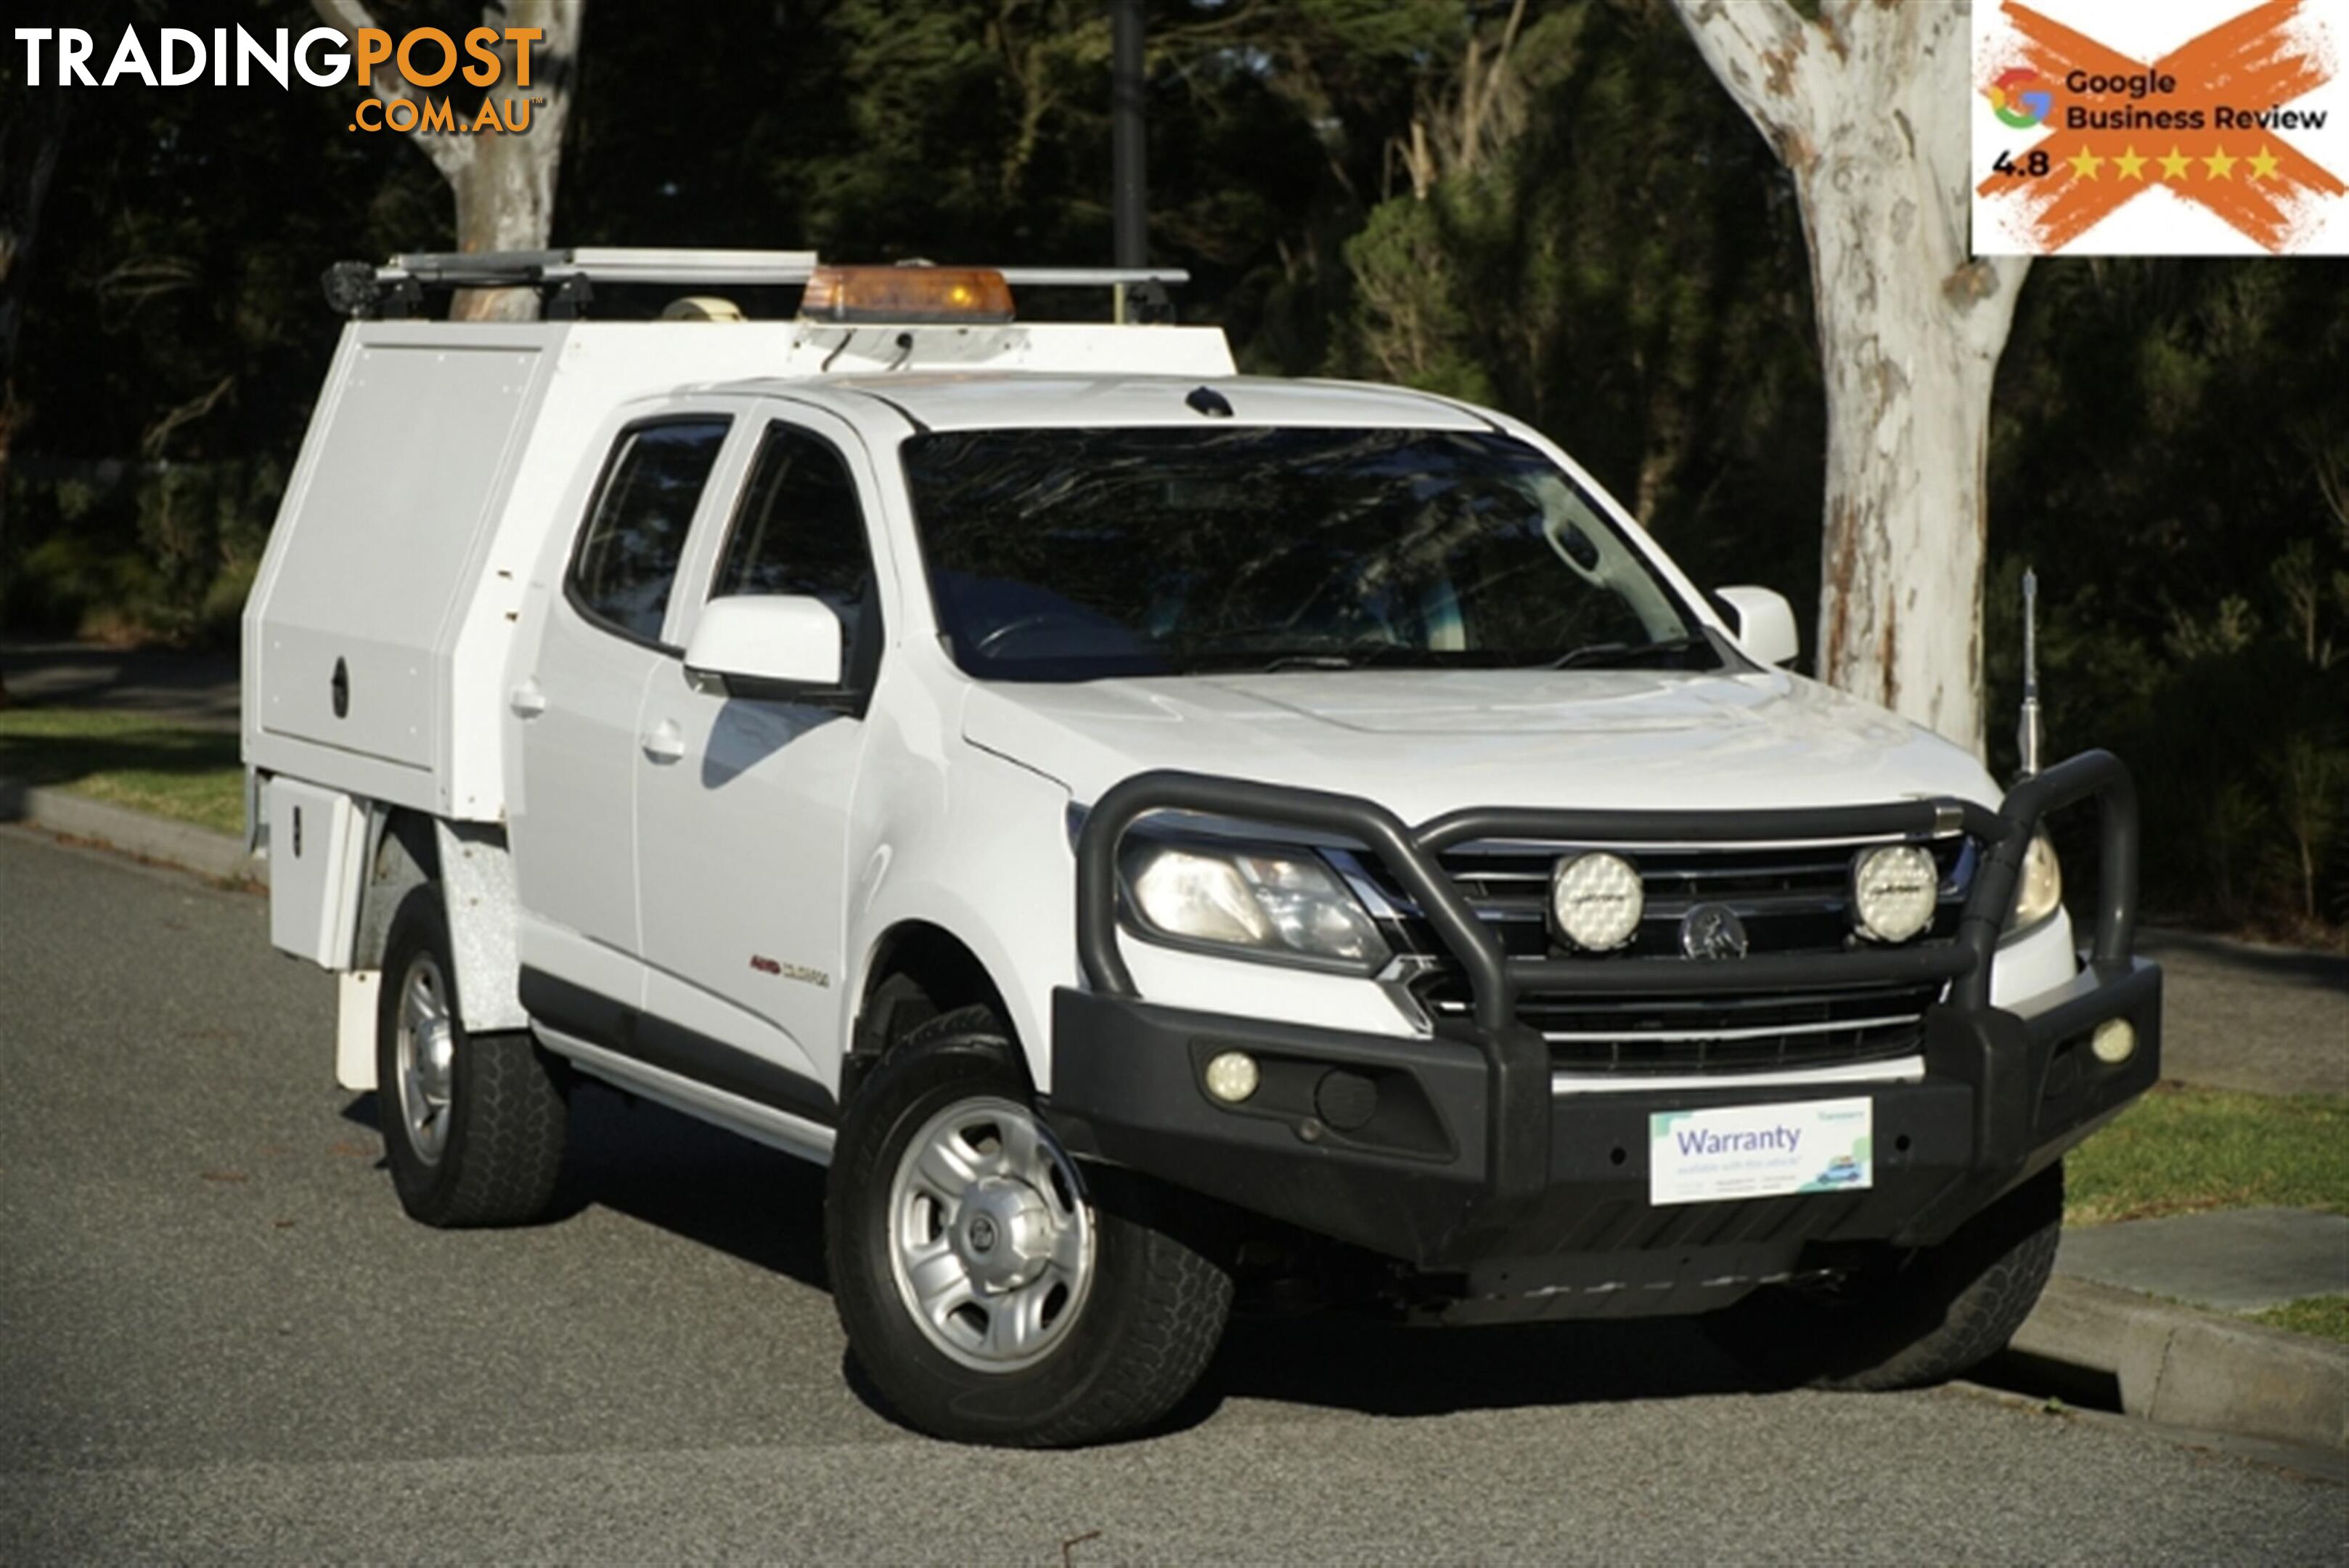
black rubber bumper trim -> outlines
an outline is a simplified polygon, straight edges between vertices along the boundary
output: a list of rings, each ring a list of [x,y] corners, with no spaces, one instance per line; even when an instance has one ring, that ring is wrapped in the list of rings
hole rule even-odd
[[[1450,1042],[1382,1037],[1181,1010],[1061,987],[1053,997],[1053,1076],[1046,1118],[1072,1152],[1134,1168],[1182,1187],[1350,1242],[1407,1257],[1433,1256],[1467,1227],[1489,1195],[1485,1147],[1487,1067],[1475,1049]],[[1370,1076],[1407,1075],[1444,1136],[1441,1147],[1379,1147],[1330,1127],[1311,1113],[1278,1116],[1260,1105],[1221,1106],[1208,1098],[1201,1081],[1202,1058],[1239,1048],[1262,1060],[1310,1063]]]

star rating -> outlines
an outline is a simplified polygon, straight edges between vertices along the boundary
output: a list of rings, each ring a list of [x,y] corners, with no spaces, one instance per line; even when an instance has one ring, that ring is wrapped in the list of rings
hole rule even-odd
[[[2297,177],[2283,171],[2285,159],[2273,151],[2271,143],[2262,143],[2253,154],[2229,154],[2222,144],[2212,143],[2208,153],[2189,153],[2174,141],[2168,153],[2139,154],[2133,142],[2118,152],[2100,153],[2080,143],[2072,154],[2055,157],[2042,169],[2068,168],[2075,182],[2097,182],[2107,164],[2114,169],[2117,182],[2158,180],[2186,188],[2213,181],[2233,180],[2239,164],[2244,168],[2243,179],[2251,182],[2289,182]]]

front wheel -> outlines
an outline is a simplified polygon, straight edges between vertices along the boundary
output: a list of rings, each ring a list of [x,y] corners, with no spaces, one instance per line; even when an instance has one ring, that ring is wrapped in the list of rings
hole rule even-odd
[[[1908,1251],[1882,1249],[1850,1273],[1823,1284],[1768,1286],[1702,1321],[1715,1341],[1746,1365],[1776,1379],[1829,1388],[1870,1392],[1920,1386],[1959,1376],[2003,1349],[2032,1312],[2050,1275],[2061,1233],[2064,1191],[2063,1168],[2058,1163],[2008,1192],[1937,1246]]]
[[[969,1008],[928,1022],[882,1064],[850,1106],[840,1130],[827,1197],[827,1249],[837,1309],[856,1360],[892,1405],[916,1427],[956,1440],[1024,1447],[1074,1445],[1131,1432],[1164,1414],[1195,1384],[1217,1345],[1232,1296],[1229,1277],[1206,1258],[1135,1213],[1112,1213],[1095,1204],[1080,1171],[1035,1113],[999,1023],[987,1008]]]

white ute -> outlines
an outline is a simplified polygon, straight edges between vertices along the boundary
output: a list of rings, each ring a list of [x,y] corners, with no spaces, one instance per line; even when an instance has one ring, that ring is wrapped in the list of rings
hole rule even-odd
[[[1437,1323],[1689,1313],[1769,1375],[1871,1388],[1947,1377],[2002,1346],[2039,1293],[2060,1228],[2063,1155],[2158,1075],[2159,973],[2134,957],[2135,794],[2116,762],[2089,752],[2001,791],[1963,750],[1793,673],[1794,618],[1767,589],[1698,590],[1563,452],[1506,416],[1400,388],[1239,377],[1215,328],[1014,321],[1011,288],[1115,286],[1121,316],[1164,316],[1164,273],[824,267],[804,253],[585,251],[403,258],[328,274],[346,326],[245,616],[243,752],[271,865],[273,940],[341,976],[337,1078],[376,1097],[399,1200],[428,1225],[521,1224],[546,1211],[563,1163],[568,1088],[583,1074],[826,1165],[829,1272],[853,1354],[905,1417],[942,1436],[1009,1445],[1094,1441],[1159,1419],[1207,1366],[1228,1313],[1275,1292]],[[2044,814],[2095,797],[2094,933],[2076,948]],[[586,318],[618,287],[801,289],[796,317],[759,321],[701,292],[644,321]],[[533,286],[553,318],[525,325],[407,319],[430,289]]]

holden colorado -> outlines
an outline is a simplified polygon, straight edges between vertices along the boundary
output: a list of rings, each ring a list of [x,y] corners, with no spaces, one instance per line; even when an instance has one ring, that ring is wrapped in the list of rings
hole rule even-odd
[[[1566,453],[1510,417],[1413,389],[1238,376],[1219,331],[1170,324],[1164,272],[825,266],[806,252],[589,251],[405,257],[328,274],[345,327],[245,616],[243,753],[271,867],[273,940],[339,975],[338,1081],[376,1094],[398,1199],[429,1226],[526,1224],[555,1193],[573,1086],[591,1078],[829,1167],[824,1244],[853,1355],[908,1421],[973,1443],[1072,1445],[1146,1427],[1200,1377],[1231,1312],[1302,1301],[1443,1324],[1686,1314],[1769,1376],[1871,1389],[1946,1378],[2001,1348],[2040,1293],[2061,1228],[2064,1156],[2158,1075],[2159,971],[2135,957],[2136,805],[2127,772],[2092,751],[1999,787],[1969,752],[1796,674],[1794,617],[1766,588],[1699,589]],[[452,324],[418,315],[448,286],[536,288],[546,320]],[[1018,319],[1012,290],[1115,287],[1116,324]],[[2095,890],[2075,931],[2047,818],[2094,800],[2066,824]],[[726,287],[800,291],[790,317],[746,319]],[[651,288],[667,303],[623,320],[595,312]]]

